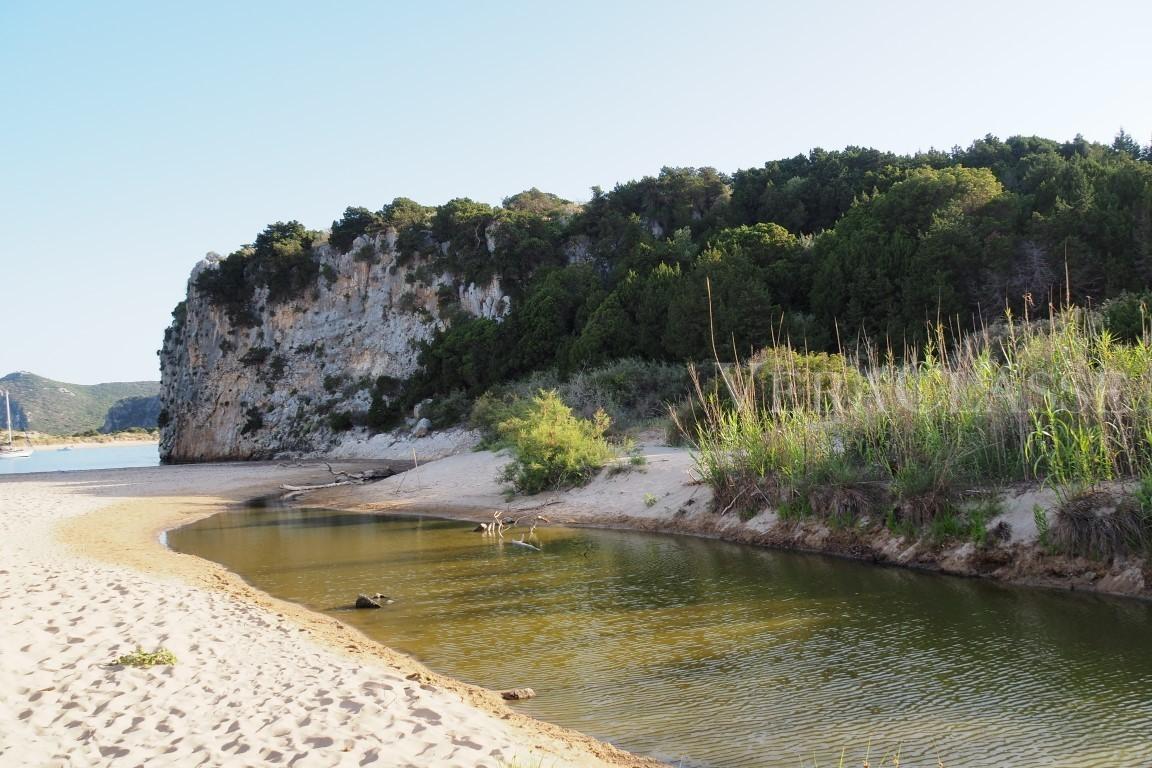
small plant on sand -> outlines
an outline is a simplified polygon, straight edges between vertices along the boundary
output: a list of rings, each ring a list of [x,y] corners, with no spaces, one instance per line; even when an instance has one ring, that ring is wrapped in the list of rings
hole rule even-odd
[[[658,499],[654,494],[650,493],[644,493],[644,503],[646,507],[653,507],[657,503]]]
[[[607,477],[614,477],[636,471],[646,471],[647,459],[642,453],[640,448],[629,438],[624,441],[622,445],[618,443],[616,452],[619,458],[608,465],[607,472]]]
[[[615,455],[603,436],[609,427],[609,418],[602,412],[597,412],[591,420],[576,417],[555,391],[540,391],[522,416],[514,416],[499,424],[498,433],[511,448],[515,458],[505,469],[501,479],[512,484],[516,491],[529,494],[581,484],[587,481]]]
[[[977,546],[982,547],[988,544],[990,540],[988,527],[990,522],[1003,513],[1003,505],[995,498],[986,498],[974,504],[968,505],[965,510],[966,514],[967,534],[969,540]],[[995,535],[991,538],[995,541]]]
[[[1046,549],[1049,547],[1050,531],[1050,524],[1046,510],[1041,505],[1037,504],[1033,506],[1033,513],[1034,521],[1037,532],[1037,542],[1041,547]]]
[[[177,660],[174,654],[168,649],[161,647],[152,652],[144,651],[141,647],[137,646],[136,650],[131,653],[118,657],[115,663],[120,665],[143,668],[159,665],[175,665]]]

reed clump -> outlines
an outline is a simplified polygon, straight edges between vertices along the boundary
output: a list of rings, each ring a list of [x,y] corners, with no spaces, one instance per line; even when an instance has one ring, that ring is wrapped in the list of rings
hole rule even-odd
[[[1094,559],[1108,559],[1146,553],[1152,543],[1152,506],[1148,493],[1152,481],[1145,479],[1137,493],[1130,495],[1120,495],[1104,490],[1088,490],[1065,499],[1056,512],[1055,521],[1048,533],[1048,542],[1053,549],[1067,554]]]
[[[1119,343],[1091,312],[1067,307],[1041,322],[1019,321],[1009,313],[1001,323],[960,337],[937,325],[925,346],[899,354],[868,349],[856,355],[815,355],[784,344],[763,352],[742,363],[723,367],[709,385],[697,378],[692,422],[681,418],[680,425],[697,450],[698,470],[714,490],[717,510],[741,509],[748,505],[777,506],[784,516],[807,514],[835,523],[868,518],[923,531],[945,518],[959,530],[973,529],[968,491],[1026,480],[1059,487],[1070,497],[1108,481],[1152,475],[1152,342],[1148,333],[1130,343]]]

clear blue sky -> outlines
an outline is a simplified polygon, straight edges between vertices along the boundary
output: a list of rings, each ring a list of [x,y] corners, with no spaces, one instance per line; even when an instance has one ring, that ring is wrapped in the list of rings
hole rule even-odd
[[[348,204],[377,207],[400,195],[433,205],[461,195],[493,203],[532,186],[583,201],[590,189],[657,172],[661,166],[713,166],[727,172],[820,147],[863,145],[901,152],[965,145],[986,133],[1109,141],[1121,126],[1145,145],[1151,136],[1152,2],[884,2],[511,2],[85,2],[0,0],[0,283],[5,287],[0,373],[23,369],[74,383],[159,378],[155,351],[192,266],[210,249],[224,254],[251,240],[269,222],[295,218],[314,228],[328,226]]]

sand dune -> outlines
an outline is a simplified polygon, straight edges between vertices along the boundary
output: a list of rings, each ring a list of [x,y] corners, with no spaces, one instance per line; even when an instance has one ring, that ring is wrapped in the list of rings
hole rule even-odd
[[[536,766],[547,767],[651,764],[571,733],[513,714],[488,693],[441,678],[333,621],[266,597],[214,565],[163,550],[154,539],[158,529],[217,509],[210,495],[236,499],[281,482],[309,482],[316,470],[248,465],[152,468],[18,477],[0,481],[0,605],[5,624],[0,641],[0,766],[196,766]],[[109,663],[137,647],[167,647],[179,658],[176,666],[136,669]]]

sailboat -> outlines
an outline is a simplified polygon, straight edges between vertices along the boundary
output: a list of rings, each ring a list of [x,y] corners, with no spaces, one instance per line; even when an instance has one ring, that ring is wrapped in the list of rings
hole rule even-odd
[[[13,437],[11,410],[9,393],[6,389],[4,392],[7,433],[7,444],[0,444],[0,459],[15,458],[26,458],[31,456],[33,452],[30,444],[24,447],[18,447],[14,444]]]

